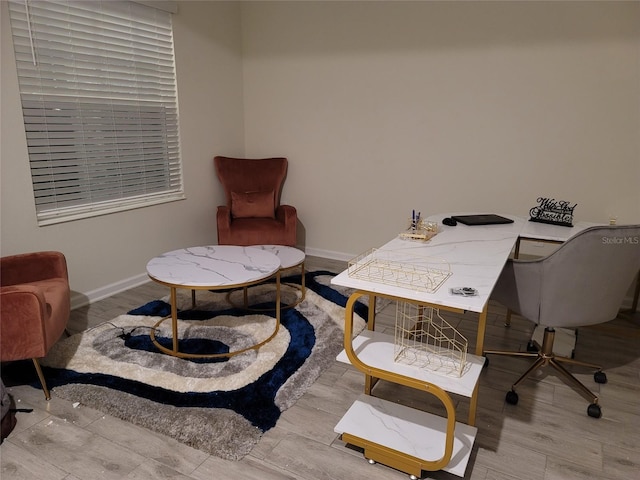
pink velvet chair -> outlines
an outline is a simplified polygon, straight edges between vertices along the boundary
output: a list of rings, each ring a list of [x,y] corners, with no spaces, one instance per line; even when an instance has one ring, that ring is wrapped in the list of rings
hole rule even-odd
[[[297,238],[297,211],[292,205],[280,205],[281,190],[286,176],[288,163],[286,158],[244,159],[215,156],[214,161],[216,173],[225,191],[226,205],[217,208],[218,245],[238,245],[242,246],[268,244],[295,246]]]
[[[59,340],[66,328],[70,314],[70,292],[66,260],[61,252],[46,251],[8,256],[0,258],[0,358],[1,362],[32,359],[42,386],[46,400],[51,398],[38,359],[45,356],[51,347]]]

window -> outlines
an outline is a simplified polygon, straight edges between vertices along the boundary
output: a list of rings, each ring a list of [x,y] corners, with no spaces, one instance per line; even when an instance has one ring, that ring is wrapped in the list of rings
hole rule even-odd
[[[178,117],[171,13],[129,1],[47,1],[11,0],[9,6],[21,99],[38,223],[44,225],[160,203],[184,198],[179,145]]]

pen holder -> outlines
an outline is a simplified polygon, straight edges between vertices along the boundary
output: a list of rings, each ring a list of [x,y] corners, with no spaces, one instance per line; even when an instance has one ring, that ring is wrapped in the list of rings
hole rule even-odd
[[[428,221],[421,219],[417,221],[410,218],[408,220],[408,226],[406,231],[399,235],[403,238],[417,240],[427,241],[437,234],[438,230],[438,224],[435,222]]]

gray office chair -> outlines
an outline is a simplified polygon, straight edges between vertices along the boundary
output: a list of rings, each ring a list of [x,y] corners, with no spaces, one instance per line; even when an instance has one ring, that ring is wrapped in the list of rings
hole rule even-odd
[[[598,401],[598,397],[564,368],[563,363],[595,368],[594,380],[598,383],[607,383],[606,375],[599,366],[555,355],[553,351],[555,328],[573,328],[607,322],[617,316],[620,306],[640,267],[640,225],[591,227],[573,236],[548,257],[532,260],[509,260],[500,276],[491,297],[510,309],[544,328],[543,342],[541,346],[534,341],[535,347],[526,352],[485,351],[486,354],[535,357],[536,361],[513,385],[505,398],[508,403],[517,405],[518,397],[515,389],[524,379],[539,368],[549,365],[559,372],[562,378],[592,401],[587,410],[588,415],[599,419],[602,413]]]

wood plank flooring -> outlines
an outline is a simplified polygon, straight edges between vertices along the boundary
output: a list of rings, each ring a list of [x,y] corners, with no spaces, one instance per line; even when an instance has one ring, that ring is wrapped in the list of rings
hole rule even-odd
[[[335,362],[293,407],[284,412],[276,427],[268,431],[249,455],[237,462],[223,460],[91,409],[57,398],[45,401],[42,391],[23,384],[10,387],[20,408],[33,408],[33,413],[18,413],[18,426],[0,447],[0,478],[8,480],[186,479],[325,480],[382,480],[405,479],[409,476],[380,464],[370,465],[358,450],[345,445],[332,429],[363,388],[363,376],[350,366]],[[476,480],[626,480],[638,477],[640,470],[640,314],[622,316],[608,323],[579,330],[575,358],[602,363],[609,380],[605,385],[594,384],[591,372],[577,372],[586,385],[600,393],[603,417],[597,420],[586,416],[587,401],[547,370],[520,386],[518,406],[507,405],[503,397],[513,382],[527,367],[529,360],[494,356],[481,376],[476,426],[479,430],[465,478]],[[148,283],[73,312],[68,330],[75,333],[108,320],[146,302],[167,295],[166,287]],[[524,349],[534,324],[514,316],[511,328],[504,328],[504,308],[491,304],[485,349]],[[383,398],[439,413],[441,407],[424,393],[382,382],[373,391]],[[475,345],[475,314],[447,315],[448,319]],[[377,328],[392,330],[395,318],[394,304],[378,315]],[[340,271],[345,263],[309,257],[306,265]],[[456,399],[458,419],[467,420],[468,399]],[[429,472],[425,478],[452,480],[458,477],[443,472]]]

